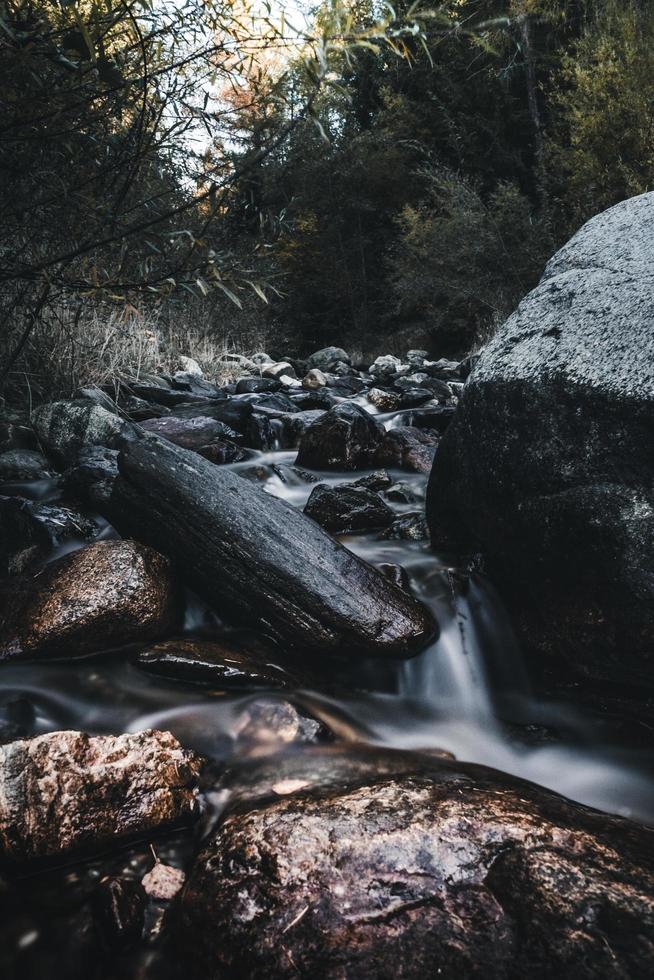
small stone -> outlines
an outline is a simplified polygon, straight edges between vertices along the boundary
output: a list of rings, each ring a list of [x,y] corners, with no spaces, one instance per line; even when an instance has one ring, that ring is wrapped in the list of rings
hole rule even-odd
[[[188,356],[180,355],[178,361],[179,370],[186,373],[199,378],[203,378],[204,377],[202,369],[197,361],[193,358]]]
[[[329,373],[340,363],[351,364],[351,359],[345,350],[337,347],[327,347],[314,353],[309,357],[308,362],[310,368],[316,368],[323,372]]]
[[[326,375],[321,370],[314,368],[309,371],[304,377],[302,381],[302,386],[308,390],[315,390],[326,386],[328,382]]]
[[[290,702],[264,698],[251,702],[236,721],[235,734],[244,751],[252,755],[268,754],[290,744],[312,744],[324,739],[328,735],[327,731],[319,721],[301,713]]]
[[[333,487],[319,483],[312,491],[303,512],[333,534],[348,534],[387,527],[393,522],[394,514],[377,493],[364,487],[348,485]]]
[[[426,520],[422,513],[407,514],[395,519],[391,525],[382,535],[385,539],[392,540],[423,541],[429,537],[429,532]]]
[[[377,388],[373,388],[368,391],[367,396],[368,400],[377,408],[383,412],[391,412],[401,408],[402,400],[400,393],[387,391]]]
[[[171,901],[181,889],[185,880],[185,875],[182,870],[157,861],[151,870],[143,878],[141,884],[147,895],[151,898],[158,901]]]
[[[392,355],[384,355],[377,358],[369,368],[369,374],[376,378],[392,378],[398,375],[407,374],[410,370],[409,364],[403,364],[400,359]]]
[[[295,379],[296,377],[296,373],[294,368],[288,361],[282,361],[264,365],[262,369],[262,377],[271,378],[275,380],[281,380],[285,376]]]

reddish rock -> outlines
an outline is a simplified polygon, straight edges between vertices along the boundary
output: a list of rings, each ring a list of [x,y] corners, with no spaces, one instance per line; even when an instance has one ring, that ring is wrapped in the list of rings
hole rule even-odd
[[[148,731],[120,736],[90,736],[76,731],[61,731],[0,746],[0,853],[12,863],[48,857],[75,850],[94,850],[121,839],[147,833],[190,820],[195,814],[197,802],[196,782],[199,775],[199,760],[184,750],[169,732]]]
[[[149,547],[129,540],[96,542],[53,562],[36,574],[13,585],[4,615],[0,619],[0,660],[25,655],[51,654],[60,656],[90,653],[138,641],[148,641],[166,634],[175,626],[181,607],[179,591],[168,560]]]

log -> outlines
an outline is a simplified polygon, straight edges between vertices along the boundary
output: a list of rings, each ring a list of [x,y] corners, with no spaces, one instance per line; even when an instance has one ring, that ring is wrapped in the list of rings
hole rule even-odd
[[[349,551],[298,510],[231,472],[217,467],[196,454],[147,434],[127,441],[118,459],[119,473],[106,508],[107,516],[121,534],[132,536],[153,546],[172,559],[189,585],[221,615],[231,621],[261,628],[266,634],[305,654],[405,657],[419,652],[437,632],[431,613],[411,595],[394,585],[382,573]]]

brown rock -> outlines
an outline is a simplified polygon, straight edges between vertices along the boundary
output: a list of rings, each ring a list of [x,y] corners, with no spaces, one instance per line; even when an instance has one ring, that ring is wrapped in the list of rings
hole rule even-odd
[[[402,426],[388,431],[378,451],[376,460],[379,465],[399,467],[410,471],[426,473],[430,472],[433,460],[439,440],[438,434],[434,431],[416,428],[412,426]]]
[[[212,418],[201,416],[190,418],[183,418],[175,416],[162,417],[141,422],[142,428],[184,448],[199,451],[217,440],[222,440],[236,436],[236,432],[223,422]]]
[[[199,772],[199,760],[184,750],[170,733],[149,731],[119,736],[90,736],[76,731],[61,731],[0,746],[0,851],[11,863],[49,857],[70,851],[98,849],[118,839],[151,832],[163,827],[188,821],[195,813],[197,796],[195,785]]]
[[[370,980],[385,978],[569,978],[646,978],[654,971],[654,832],[582,807],[537,787],[479,767],[405,753],[320,751],[313,749],[285,761],[266,761],[252,780],[250,799],[240,797],[238,812],[229,813],[196,863],[184,891],[178,937],[204,979],[235,976],[259,980],[289,977]],[[274,800],[275,784],[284,791]]]
[[[97,542],[54,561],[40,572],[16,585],[0,624],[0,659],[39,654],[72,655],[99,651],[133,642],[155,639],[174,628],[180,608],[179,594],[169,561],[147,546],[129,540]]]

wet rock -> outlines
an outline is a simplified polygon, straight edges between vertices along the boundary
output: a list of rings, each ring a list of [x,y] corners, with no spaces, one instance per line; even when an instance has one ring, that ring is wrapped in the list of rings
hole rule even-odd
[[[346,534],[387,527],[393,522],[394,516],[393,512],[384,502],[378,493],[366,488],[347,485],[333,487],[325,484],[318,484],[312,491],[303,512],[333,534]]]
[[[109,951],[129,949],[140,940],[145,925],[146,896],[143,886],[137,881],[124,877],[111,877],[107,876],[100,881],[92,902],[95,923],[105,950]]]
[[[267,451],[278,449],[288,449],[297,448],[304,434],[310,425],[325,414],[323,410],[298,411],[294,404],[292,412],[280,411],[276,409],[257,405],[250,418],[245,438],[246,444],[252,448]]]
[[[191,450],[197,451],[217,440],[231,439],[238,438],[236,431],[221,421],[202,416],[190,418],[181,418],[174,416],[146,421],[142,422],[142,428],[159,436],[175,444]]]
[[[5,860],[15,863],[81,850],[94,850],[120,840],[190,820],[195,814],[197,803],[196,783],[199,773],[199,760],[184,750],[169,732],[148,731],[120,736],[90,736],[76,731],[60,731],[0,747],[0,851]]]
[[[383,440],[377,452],[376,461],[383,465],[400,468],[414,472],[429,473],[440,438],[437,432],[405,426],[392,429],[385,433]]]
[[[415,388],[430,381],[429,375],[423,372],[414,372],[402,376],[396,379],[394,383],[394,387],[401,391],[405,389]]]
[[[322,372],[327,373],[331,372],[338,363],[351,364],[351,359],[347,352],[340,348],[336,347],[327,347],[316,352],[311,355],[308,360],[309,367],[312,369],[317,369]]]
[[[200,447],[197,451],[200,455],[217,465],[222,465],[231,464],[244,461],[254,455],[231,440],[226,439],[224,440],[214,440],[208,445]]]
[[[80,452],[75,462],[64,474],[65,486],[67,492],[101,510],[103,506],[109,498],[113,484],[118,474],[118,451],[97,446],[84,449]]]
[[[334,396],[348,398],[358,394],[365,390],[367,386],[366,382],[359,377],[350,376],[346,377],[341,377],[331,376],[330,381],[330,388]]]
[[[434,393],[430,388],[424,387],[417,388],[415,387],[401,389],[400,396],[400,407],[404,409],[409,408],[418,407],[430,401],[434,398]]]
[[[426,406],[403,413],[402,418],[406,425],[422,429],[432,429],[441,435],[447,430],[454,417],[455,411],[455,405],[449,405],[437,406],[427,405]]]
[[[241,752],[251,755],[274,754],[290,744],[314,744],[327,738],[329,733],[319,721],[301,712],[290,702],[271,698],[260,698],[249,703],[243,710],[235,723],[234,734]],[[280,795],[284,793],[283,782],[273,785],[273,791]]]
[[[231,631],[218,638],[210,640],[187,638],[167,640],[147,648],[139,653],[134,661],[138,667],[150,673],[180,681],[209,685],[218,689],[269,687],[278,688],[298,686],[297,678],[274,661],[280,659],[275,647],[263,638],[246,631]]]
[[[429,538],[429,531],[426,519],[422,513],[409,513],[396,518],[389,528],[383,533],[383,537],[390,540],[422,541]]]
[[[651,830],[583,808],[535,786],[480,767],[414,754],[310,749],[283,760],[264,760],[250,773],[251,789],[238,797],[238,811],[227,814],[197,860],[183,892],[176,939],[203,977],[243,976],[257,980],[298,977],[423,980],[427,977],[572,977],[593,980],[598,977],[647,977],[654,968],[654,866]],[[274,784],[287,791],[275,800]]]
[[[268,635],[310,655],[366,652],[371,655],[403,656],[424,647],[435,629],[429,611],[387,582],[378,571],[351,553],[291,505],[275,498],[230,470],[213,466],[201,457],[151,436],[128,442],[119,458],[120,475],[113,489],[107,516],[120,532],[136,536],[170,556],[192,589],[232,621],[262,628]]]
[[[263,377],[270,378],[274,380],[281,380],[285,377],[296,379],[296,373],[293,365],[286,361],[282,361],[264,365],[262,369],[262,373]]]
[[[351,485],[357,487],[364,487],[371,490],[379,492],[384,491],[392,485],[393,481],[387,470],[377,470],[369,474],[354,481]]]
[[[372,388],[367,393],[367,400],[382,412],[390,412],[395,411],[401,407],[402,403],[402,398],[399,392],[388,391],[378,388]]]
[[[420,387],[429,391],[431,396],[440,404],[451,404],[453,396],[452,386],[455,382],[448,382],[431,378],[426,378],[422,382]]]
[[[174,389],[165,383],[157,384],[140,382],[130,384],[131,393],[137,397],[153,404],[171,408],[175,408],[180,405],[192,402],[200,403],[207,400],[205,396],[195,394],[189,390]]]
[[[35,563],[42,560],[65,543],[77,540],[90,541],[99,533],[99,527],[95,522],[69,507],[57,504],[45,504],[31,501],[18,497],[0,497],[0,575],[13,575],[22,573]]]
[[[36,434],[47,450],[57,458],[72,462],[83,448],[97,445],[116,449],[121,438],[130,428],[131,424],[123,420],[100,406],[85,400],[63,401],[44,404],[33,411],[32,420]]]
[[[369,368],[369,374],[375,378],[380,378],[390,379],[400,375],[409,373],[410,369],[409,364],[403,364],[400,359],[392,355],[384,355],[376,358]]]
[[[420,349],[412,349],[407,352],[406,362],[413,368],[417,369],[421,368],[428,359],[429,356],[428,351]]]
[[[321,370],[314,368],[307,373],[302,380],[302,386],[308,390],[315,390],[326,386],[328,381],[327,377]]]
[[[326,389],[319,389],[314,391],[298,392],[294,393],[289,396],[294,405],[301,411],[321,409],[328,410],[336,404],[335,398]]]
[[[45,654],[68,656],[95,652],[130,643],[157,638],[174,628],[180,612],[180,597],[169,561],[148,547],[133,541],[100,541],[55,560],[34,576],[27,577],[16,584],[0,621],[0,660]]]
[[[452,361],[445,359],[441,359],[435,362],[429,362],[423,365],[423,370],[433,378],[444,381],[457,381],[461,380],[460,367],[459,362]]]
[[[349,403],[342,403],[333,408],[308,428],[301,439],[296,463],[307,468],[352,470],[370,465],[374,459],[385,434],[383,427],[369,414],[357,405]]]
[[[654,356],[651,271],[654,254],[654,195],[648,194],[624,202],[588,222],[550,262],[539,285],[487,345],[464,390],[453,425],[439,448],[429,486],[428,513],[434,543],[479,551],[539,666],[654,691],[654,443],[654,399],[650,364]]]
[[[398,482],[391,485],[388,489],[384,491],[384,496],[389,500],[393,502],[404,504],[416,503],[424,498],[424,494],[417,492],[417,488],[408,483],[402,482]]]
[[[25,449],[14,449],[0,454],[0,482],[7,482],[25,480],[37,480],[46,478],[52,474],[48,467],[48,463],[44,456],[38,451]]]
[[[280,381],[270,378],[241,378],[236,385],[236,394],[242,394],[275,392],[280,390],[282,386]]]
[[[204,401],[191,405],[183,405],[175,407],[175,416],[179,418],[192,418],[200,416],[220,421],[241,435],[246,432],[249,419],[252,413],[253,407],[251,400],[240,398],[230,398],[223,401],[216,401],[212,402]],[[270,397],[283,397],[270,395]]]

